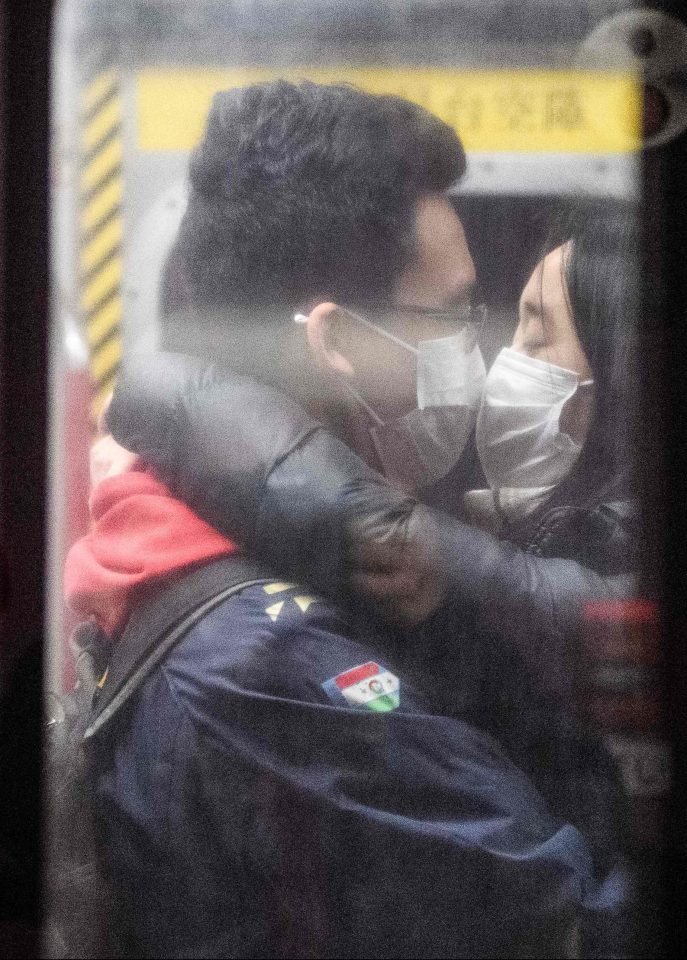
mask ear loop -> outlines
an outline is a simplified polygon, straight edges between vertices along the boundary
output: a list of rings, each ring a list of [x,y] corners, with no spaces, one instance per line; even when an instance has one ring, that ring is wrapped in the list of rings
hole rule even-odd
[[[345,390],[350,393],[368,415],[374,423],[376,427],[386,426],[384,422],[367,402],[363,398],[362,396],[348,380],[341,376],[341,382]]]
[[[417,355],[419,351],[411,345],[401,339],[386,331],[347,308],[342,308],[346,313],[365,326],[382,336]],[[341,376],[341,383],[345,390],[355,399],[368,415],[377,427],[385,426],[384,422],[347,379]],[[296,313],[293,317],[294,323],[303,324],[308,323],[308,317],[301,313]]]
[[[364,326],[417,356],[419,353],[418,349],[356,313],[348,308],[342,307],[342,311],[349,315]],[[377,427],[385,426],[385,423],[346,378],[341,377],[341,381],[345,390],[350,393],[365,411]],[[303,324],[308,323],[308,317],[301,313],[296,313],[293,317],[294,323]]]

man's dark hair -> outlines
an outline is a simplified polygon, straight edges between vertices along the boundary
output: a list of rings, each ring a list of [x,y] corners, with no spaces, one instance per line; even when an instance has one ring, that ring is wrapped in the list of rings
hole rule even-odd
[[[348,85],[327,86],[306,82],[294,84],[282,80],[218,93],[213,100],[204,138],[192,156],[190,169],[191,195],[172,257],[183,266],[185,288],[194,306],[205,310],[231,306],[297,306],[317,297],[352,303],[370,304],[388,299],[394,282],[413,256],[415,202],[424,192],[444,191],[465,172],[465,156],[460,141],[450,127],[420,107],[395,96],[372,95]]]

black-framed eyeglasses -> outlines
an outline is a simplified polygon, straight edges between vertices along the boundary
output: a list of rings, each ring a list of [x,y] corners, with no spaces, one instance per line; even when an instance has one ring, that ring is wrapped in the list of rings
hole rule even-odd
[[[379,323],[373,323],[367,316],[375,316],[378,321],[383,319],[378,314],[391,314],[396,317],[401,316],[431,318],[444,321],[448,324],[455,324],[456,328],[472,327],[471,347],[476,344],[489,313],[486,304],[464,304],[459,306],[440,309],[406,305],[391,304],[376,304],[371,307],[359,307],[349,304],[341,304],[341,309],[351,314],[360,322],[372,328],[378,327]],[[385,336],[406,346],[404,341],[385,330]],[[304,314],[297,313],[294,317],[295,322],[304,323],[307,319]]]
[[[375,305],[370,312],[374,312],[378,310],[398,315],[434,318],[448,322],[455,321],[457,325],[471,324],[481,329],[488,316],[488,309],[485,303],[474,304],[464,304],[459,306],[439,309],[414,306],[401,306],[393,304],[379,306]]]
[[[440,320],[454,325],[458,331],[469,327],[472,333],[464,348],[469,351],[477,344],[484,324],[488,315],[488,309],[485,303],[475,304],[464,304],[459,306],[439,309],[415,306],[390,304],[376,304],[372,307],[362,308],[365,314],[373,316],[378,320],[383,320],[378,314],[391,314],[395,317],[401,316],[430,318]],[[357,320],[365,325],[373,328],[382,326],[360,314],[359,308],[353,308],[348,305],[342,305],[342,309],[353,315]],[[407,347],[407,344],[389,331],[384,331],[385,336]]]

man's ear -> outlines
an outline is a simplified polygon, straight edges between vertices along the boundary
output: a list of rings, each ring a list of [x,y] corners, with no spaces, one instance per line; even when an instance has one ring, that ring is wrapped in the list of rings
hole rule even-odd
[[[318,365],[324,369],[331,370],[350,378],[355,377],[355,371],[351,363],[336,347],[338,340],[336,328],[338,324],[345,322],[342,312],[336,304],[329,302],[323,302],[315,306],[308,315],[306,325],[307,337],[310,350]]]

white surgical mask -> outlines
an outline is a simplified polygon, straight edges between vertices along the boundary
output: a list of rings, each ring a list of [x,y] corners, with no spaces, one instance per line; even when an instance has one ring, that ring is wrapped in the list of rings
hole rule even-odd
[[[373,422],[370,433],[386,477],[408,488],[418,490],[431,484],[447,474],[459,460],[473,427],[486,376],[486,370],[477,339],[478,331],[474,324],[467,324],[455,335],[433,340],[419,341],[416,347],[346,308],[346,313],[373,331],[417,356],[417,409],[386,424],[347,380],[344,385],[366,411]],[[302,322],[307,318],[297,315],[294,320]]]
[[[482,404],[477,418],[476,441],[480,460],[500,512],[512,522],[530,514],[569,473],[579,457],[581,446],[560,429],[559,421],[564,404],[574,395],[579,387],[594,381],[581,381],[577,373],[541,360],[532,358],[509,348],[504,348],[497,357],[486,379]]]
[[[486,378],[486,371],[481,351],[477,343],[477,331],[473,325],[467,325],[458,334],[443,338],[418,342],[417,353],[417,403],[420,410],[430,407],[463,406],[476,412],[480,404]],[[408,349],[413,350],[412,346],[406,345]]]

